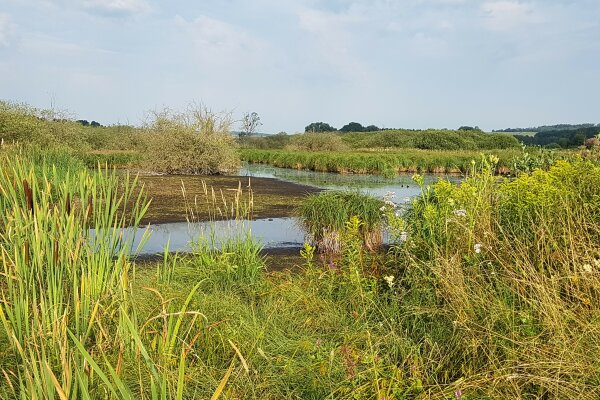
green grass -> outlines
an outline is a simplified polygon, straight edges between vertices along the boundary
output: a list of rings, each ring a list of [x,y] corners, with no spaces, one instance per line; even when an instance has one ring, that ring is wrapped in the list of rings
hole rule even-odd
[[[118,167],[120,168],[140,165],[144,158],[143,155],[136,151],[120,151],[93,151],[78,155],[86,165],[89,168],[95,169],[99,165],[107,165],[110,167]]]
[[[339,152],[311,152],[275,150],[242,149],[240,153],[243,160],[249,162],[267,164],[278,167],[310,170],[324,172],[364,174],[373,174],[391,176],[405,172],[442,173],[464,173],[468,171],[472,161],[479,158],[481,152],[475,151],[442,151],[407,149],[400,151],[386,151],[382,150]],[[512,159],[520,154],[520,150],[499,150],[490,153],[497,154],[500,158],[497,172],[507,172],[510,168]]]

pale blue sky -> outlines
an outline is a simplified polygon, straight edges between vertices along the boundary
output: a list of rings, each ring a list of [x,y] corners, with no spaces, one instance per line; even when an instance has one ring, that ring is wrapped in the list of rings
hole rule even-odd
[[[245,111],[256,111],[262,117],[264,132],[299,131],[310,122],[325,121],[339,128],[350,120],[387,127],[426,128],[456,128],[467,123],[487,129],[557,123],[600,122],[600,0],[289,0],[200,0],[196,1],[118,0],[0,0],[0,99],[20,101],[47,108],[51,101],[83,118],[107,124],[122,123],[140,124],[147,110],[164,107],[181,108],[191,101],[202,101],[214,110],[229,110],[238,119]]]

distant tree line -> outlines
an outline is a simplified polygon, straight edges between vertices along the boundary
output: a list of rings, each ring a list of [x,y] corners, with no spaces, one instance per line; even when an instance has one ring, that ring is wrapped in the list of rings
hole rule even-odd
[[[593,126],[579,128],[575,129],[551,130],[542,131],[538,132],[533,136],[515,135],[516,138],[526,145],[535,145],[559,148],[557,147],[565,148],[583,146],[588,139],[595,137],[600,134],[600,126]]]
[[[505,132],[509,133],[528,132],[540,132],[557,131],[574,130],[588,128],[596,128],[600,127],[600,124],[586,123],[581,124],[568,124],[546,125],[536,127],[522,128],[510,128],[499,130],[495,130],[492,132]]]
[[[481,132],[482,130],[477,126],[473,127],[469,126],[462,126],[457,129],[460,131],[477,131]]]
[[[338,130],[341,132],[373,132],[381,130],[380,128],[374,125],[363,126],[361,123],[355,122],[350,122]],[[314,122],[305,127],[305,132],[309,133],[332,132],[338,131],[336,128],[327,123],[321,122]]]
[[[327,123],[321,122],[314,122],[305,127],[305,133],[337,132],[346,132],[344,133],[353,132],[375,132],[385,130],[422,131],[419,129],[405,129],[383,128],[373,125],[364,126],[360,123],[356,122],[351,122],[343,126],[339,130]],[[457,129],[460,131],[483,131],[477,126],[462,126]]]
[[[102,127],[102,125],[96,121],[92,121],[90,122],[86,120],[82,119],[75,121],[77,122],[84,126],[97,127]]]

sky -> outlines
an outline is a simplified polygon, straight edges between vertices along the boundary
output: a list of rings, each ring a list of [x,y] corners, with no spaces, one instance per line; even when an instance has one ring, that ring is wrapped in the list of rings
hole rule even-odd
[[[462,125],[479,126],[486,130],[560,123],[600,122],[600,0],[193,0],[0,0],[0,99],[27,103],[35,107],[68,109],[78,118],[98,121],[106,125],[121,123],[140,125],[150,110],[183,109],[192,102],[202,103],[216,112],[229,112],[238,121],[247,112],[258,112],[263,124],[260,130],[268,133],[301,131],[311,122],[324,121],[338,128],[351,121],[391,128],[457,128]]]

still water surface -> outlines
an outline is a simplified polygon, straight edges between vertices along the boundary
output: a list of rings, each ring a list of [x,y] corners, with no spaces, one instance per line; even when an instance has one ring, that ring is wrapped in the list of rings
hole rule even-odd
[[[148,255],[162,253],[168,242],[170,251],[187,252],[193,251],[191,243],[202,237],[206,239],[212,237],[217,247],[222,241],[232,237],[250,235],[266,248],[299,247],[304,243],[305,237],[295,218],[273,218],[236,223],[232,221],[222,221],[195,223],[182,222],[151,225],[147,227],[150,236],[139,255]],[[382,199],[389,191],[397,194],[394,200],[398,203],[408,202],[412,196],[420,195],[420,188],[414,183],[410,174],[389,178],[372,175],[346,175],[278,168],[265,165],[247,164],[240,171],[241,176],[272,178],[316,187],[329,190],[357,190]],[[134,235],[133,249],[137,248],[146,229],[136,228],[128,228],[124,233],[126,238]],[[431,184],[442,178],[452,181],[460,181],[462,177],[455,175],[423,175],[425,184]]]

